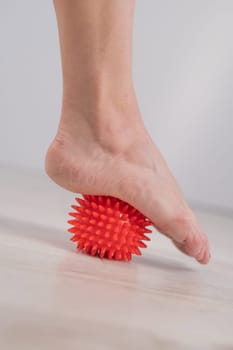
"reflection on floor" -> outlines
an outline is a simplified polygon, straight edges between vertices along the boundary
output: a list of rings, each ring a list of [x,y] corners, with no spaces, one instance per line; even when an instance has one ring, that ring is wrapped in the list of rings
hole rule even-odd
[[[206,266],[199,265],[193,260],[178,252],[167,239],[155,232],[148,248],[141,257],[135,257],[131,263],[115,262],[93,258],[76,252],[74,244],[69,241],[66,222],[70,204],[74,202],[74,194],[62,190],[48,180],[45,175],[26,170],[1,167],[0,178],[0,317],[0,348],[6,350],[64,350],[83,349],[87,350],[136,349],[181,350],[198,349],[233,350],[233,219],[196,211],[198,216],[209,236],[212,249],[212,262]]]

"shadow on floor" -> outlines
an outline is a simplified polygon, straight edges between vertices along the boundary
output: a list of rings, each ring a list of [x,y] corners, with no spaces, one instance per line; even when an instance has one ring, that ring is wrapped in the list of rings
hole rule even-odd
[[[28,239],[45,243],[67,251],[71,249],[71,244],[69,241],[70,235],[64,230],[57,228],[50,227],[37,223],[29,222],[1,217],[0,218],[1,228],[10,231],[10,233],[18,237],[20,236]]]
[[[160,257],[152,256],[141,256],[140,259],[140,264],[145,266],[150,267],[156,270],[157,269],[173,271],[177,271],[184,272],[184,271],[188,272],[193,271],[190,267],[185,266],[181,263],[180,263],[175,260],[170,259],[166,257],[162,258],[164,257],[158,256]]]

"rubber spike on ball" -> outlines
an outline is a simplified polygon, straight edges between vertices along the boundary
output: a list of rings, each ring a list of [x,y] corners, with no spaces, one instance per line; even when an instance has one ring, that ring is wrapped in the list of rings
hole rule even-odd
[[[83,198],[76,198],[77,205],[70,206],[75,210],[68,214],[73,218],[67,222],[73,226],[67,230],[73,235],[70,240],[77,244],[77,249],[93,256],[98,256],[101,258],[130,261],[132,257],[132,254],[141,255],[140,248],[145,248],[148,246],[142,241],[148,241],[151,239],[145,234],[153,232],[146,227],[153,223],[136,209],[129,204],[117,198],[109,196],[87,195],[83,195]]]

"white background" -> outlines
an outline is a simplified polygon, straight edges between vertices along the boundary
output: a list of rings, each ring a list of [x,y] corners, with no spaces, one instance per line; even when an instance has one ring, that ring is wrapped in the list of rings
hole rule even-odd
[[[134,80],[144,120],[149,131],[170,165],[187,197],[197,202],[218,207],[233,209],[233,136],[233,1],[183,0],[138,0],[136,5],[134,36]],[[52,2],[47,0],[0,0],[0,163],[21,165],[42,170],[44,156],[46,149],[56,130],[59,116],[61,92],[61,76],[59,50],[56,25]]]

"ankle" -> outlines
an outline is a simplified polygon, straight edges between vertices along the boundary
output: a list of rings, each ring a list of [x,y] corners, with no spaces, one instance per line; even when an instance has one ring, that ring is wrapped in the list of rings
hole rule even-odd
[[[83,114],[87,114],[88,118],[93,111],[102,115],[103,110],[108,109],[128,109],[135,105],[136,100],[132,81],[130,77],[113,76],[111,73],[104,69],[99,72],[92,72],[80,73],[78,77],[73,76],[69,83],[64,82],[63,91],[63,107],[65,110],[71,108],[77,110]]]
[[[61,121],[59,129],[75,139],[78,137],[89,139],[91,138],[103,146],[112,145],[119,146],[119,142],[121,142],[123,147],[126,140],[133,137],[137,130],[141,130],[143,123],[140,114],[133,88],[129,89],[126,94],[119,92],[114,96],[109,96],[109,92],[105,91],[105,86],[101,85],[101,86],[96,85],[94,88],[92,85],[92,92],[90,88],[86,95],[77,93],[75,97],[64,93],[63,100]]]

